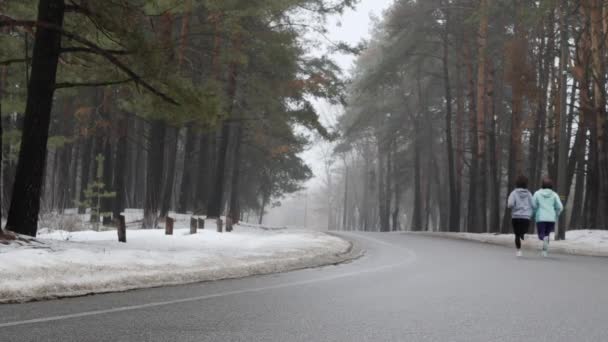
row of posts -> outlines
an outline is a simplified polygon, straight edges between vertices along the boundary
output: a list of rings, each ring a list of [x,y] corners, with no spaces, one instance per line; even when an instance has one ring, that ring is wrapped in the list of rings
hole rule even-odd
[[[117,219],[117,226],[118,238],[119,242],[126,243],[126,221],[124,215],[120,215]],[[199,218],[191,217],[190,222],[190,234],[197,234],[198,229],[205,230],[205,219]],[[173,235],[175,219],[167,216],[165,227],[165,235]],[[223,232],[223,221],[219,218],[216,220],[217,230],[218,234]],[[231,218],[226,218],[226,232],[232,232],[233,226]]]

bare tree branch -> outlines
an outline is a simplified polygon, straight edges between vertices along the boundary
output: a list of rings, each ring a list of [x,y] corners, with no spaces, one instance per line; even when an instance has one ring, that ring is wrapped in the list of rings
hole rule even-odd
[[[175,105],[179,105],[178,102],[169,96],[158,90],[132,70],[111,53],[100,47],[96,44],[74,33],[69,32],[58,26],[43,22],[27,20],[16,20],[7,16],[0,14],[0,27],[8,26],[13,27],[21,26],[22,27],[43,27],[47,29],[58,31],[65,37],[81,44],[91,49],[92,52],[100,55],[113,64],[127,75],[136,83],[167,102]]]
[[[23,63],[31,61],[31,58],[23,58],[19,59],[12,59],[1,61],[0,62],[0,66],[4,66],[17,63]]]
[[[99,87],[115,85],[129,83],[135,81],[132,79],[125,79],[123,80],[114,81],[96,82],[84,82],[80,83],[76,82],[67,82],[57,83],[54,88],[57,89],[67,88],[80,87]]]
[[[97,52],[89,48],[81,47],[66,47],[61,49],[61,53],[85,53],[98,54]],[[131,52],[124,50],[114,50],[104,49],[105,52],[116,55],[127,55],[131,53]]]

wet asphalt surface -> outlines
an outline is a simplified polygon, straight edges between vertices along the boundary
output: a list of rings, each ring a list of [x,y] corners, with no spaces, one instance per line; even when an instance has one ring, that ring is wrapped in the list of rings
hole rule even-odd
[[[279,274],[239,279],[14,305],[0,305],[0,341],[399,341],[608,341],[608,259],[553,254],[543,259],[534,252],[526,251],[523,258],[516,258],[513,249],[470,242],[400,234],[344,233],[345,237],[354,241],[367,252],[362,258],[346,264]]]

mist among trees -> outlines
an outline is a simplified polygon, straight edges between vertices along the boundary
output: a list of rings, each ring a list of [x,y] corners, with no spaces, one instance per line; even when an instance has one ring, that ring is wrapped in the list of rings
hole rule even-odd
[[[134,1],[10,0],[0,2],[0,87],[2,123],[2,216],[7,218],[6,229],[19,233],[36,236],[39,214],[49,212],[62,213],[65,209],[78,207],[81,213],[91,209],[93,222],[103,215],[104,224],[111,225],[125,208],[144,208],[143,228],[155,228],[171,211],[188,212],[213,218],[225,215],[234,223],[246,216],[262,218],[274,198],[297,191],[313,174],[298,154],[310,144],[308,131],[326,140],[332,135],[320,124],[312,102],[319,98],[334,104],[340,101],[344,87],[341,71],[330,59],[309,53],[317,42],[310,39],[311,32],[323,32],[326,18],[354,5],[352,0],[331,1],[305,0],[251,1],[140,0]]]
[[[330,174],[331,182],[332,204],[327,206],[328,222],[338,229],[372,231],[415,230],[510,233],[510,213],[505,209],[507,197],[518,174],[529,177],[531,191],[538,190],[543,175],[551,177],[568,210],[566,218],[560,223],[569,229],[598,229],[608,224],[608,144],[606,140],[606,53],[608,21],[608,4],[599,0],[564,1],[478,0],[433,0],[423,1],[397,0],[376,23],[371,39],[357,60],[348,92],[347,107],[338,124],[342,137],[335,148]]]

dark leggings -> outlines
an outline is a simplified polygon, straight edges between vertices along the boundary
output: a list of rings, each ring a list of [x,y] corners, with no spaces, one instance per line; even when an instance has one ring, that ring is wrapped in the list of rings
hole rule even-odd
[[[530,223],[530,219],[523,219],[513,218],[512,221],[513,229],[515,236],[515,242],[517,249],[521,249],[521,240],[523,240],[525,235],[528,231]]]

